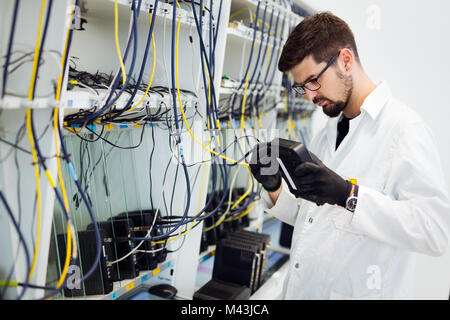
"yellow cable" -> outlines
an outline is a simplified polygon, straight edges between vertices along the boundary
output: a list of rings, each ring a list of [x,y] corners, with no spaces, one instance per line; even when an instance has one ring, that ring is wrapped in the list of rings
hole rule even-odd
[[[41,5],[41,9],[39,19],[37,38],[35,47],[33,63],[32,71],[28,96],[29,101],[32,101],[34,93],[34,84],[37,74],[37,70],[39,62],[38,59],[41,43],[41,37],[42,23],[44,14],[44,10],[46,5],[46,0],[42,0]]]
[[[239,162],[233,159],[231,159],[218,153],[210,148],[206,146],[195,137],[191,130],[186,118],[186,116],[182,107],[181,98],[179,87],[178,70],[178,41],[180,26],[180,22],[178,25],[177,37],[176,48],[176,62],[175,60],[176,68],[176,74],[177,90],[178,98],[182,115],[183,119],[184,122],[188,131],[195,142],[199,144],[205,149],[214,154],[222,158],[231,162],[236,163],[239,165],[242,165],[249,168],[249,164],[244,162]]]
[[[245,9],[240,9],[230,14],[230,15],[229,19],[231,19],[235,17],[237,15],[241,13],[249,13],[249,11],[246,7]]]
[[[249,194],[253,187],[253,181],[250,169],[249,168],[249,164],[241,162],[237,163],[237,161],[224,156],[219,154],[213,150],[205,146],[200,142],[197,139],[193,134],[187,121],[184,111],[182,107],[181,96],[179,87],[178,55],[179,49],[178,51],[179,40],[180,24],[181,20],[179,20],[178,25],[177,31],[176,48],[176,57],[175,62],[176,72],[176,76],[177,92],[178,100],[183,118],[185,124],[192,138],[206,149],[214,154],[215,154],[226,160],[232,161],[233,162],[246,167],[248,171],[250,179],[250,187],[246,191],[233,206],[231,209],[233,209]],[[177,5],[179,8],[178,0]]]
[[[254,207],[256,205],[256,201],[253,201],[252,204],[250,204],[248,208],[242,212],[239,216],[229,218],[224,221],[233,221],[241,218],[248,214]]]
[[[251,177],[251,173],[249,167],[247,167],[248,172],[249,170],[250,180],[250,186],[247,190],[233,205],[230,209],[231,210],[235,208],[250,192],[253,187],[253,181]],[[205,228],[205,231],[208,231],[219,226],[225,219],[228,212],[225,212],[215,225],[211,226],[212,227]],[[251,205],[245,210],[248,210],[249,209]]]
[[[72,226],[69,220],[67,223],[67,230],[66,257],[63,269],[59,280],[56,287],[60,288],[63,284],[67,275],[68,270],[70,262],[71,255],[76,256],[77,250],[76,237],[72,237]],[[63,197],[64,203],[65,208],[70,219],[70,210],[66,191],[64,182],[62,178],[62,173],[60,160],[59,155],[58,141],[57,126],[59,125],[58,120],[58,108],[54,108],[54,127],[55,147],[57,163],[58,171],[58,178],[60,185]],[[73,251],[72,250],[72,241],[74,242]]]
[[[297,127],[296,123],[292,118],[291,116],[291,124],[292,128],[293,140],[298,141],[298,140],[297,131],[296,133]]]
[[[243,96],[243,100],[241,108],[241,128],[244,134],[245,124],[244,116],[246,100],[247,96],[246,93],[248,86],[249,78],[248,80],[249,74],[249,72],[248,71],[245,78],[245,82]]]
[[[39,250],[41,227],[41,210],[40,187],[40,180],[37,156],[31,127],[31,109],[27,109],[26,115],[28,136],[30,141],[30,145],[32,150],[32,154],[34,165],[36,185],[37,208],[38,212],[36,242],[32,264],[28,276],[28,281],[31,281],[36,265],[37,257]],[[42,0],[38,31],[38,35],[35,48],[35,52],[33,64],[32,74],[29,91],[28,99],[32,102],[34,93],[34,82],[37,75],[38,55],[40,47],[42,23],[46,1],[47,0]],[[56,96],[56,100],[59,101],[60,97],[60,91],[64,62],[63,58],[61,73],[58,80],[58,86]],[[57,187],[48,170],[44,171],[52,187]],[[0,282],[0,286],[18,286],[18,281],[11,281],[8,283],[4,282]],[[68,232],[68,248],[71,248],[70,231]],[[64,58],[67,50],[68,38],[67,36],[65,50],[63,56]],[[69,258],[66,262],[67,268],[70,261],[70,250],[68,249]],[[73,9],[71,12],[70,21],[72,20]],[[62,286],[64,279],[60,280]],[[73,0],[72,1],[72,9],[74,4]],[[69,30],[70,32],[70,25]]]
[[[267,52],[267,56],[271,57],[270,55],[272,48],[270,44],[268,44]],[[271,58],[267,59],[267,63],[266,72],[270,71],[269,70],[270,63],[271,59],[269,59]]]
[[[167,240],[163,240],[155,242],[152,242],[152,245],[166,242],[170,242],[175,240],[185,235],[192,229],[195,224],[195,223],[197,220],[197,218],[193,220],[192,223],[189,228],[182,233],[174,237]],[[207,164],[205,162],[204,167],[203,174],[200,192],[199,200],[198,204],[197,215],[200,210],[202,196],[204,185],[204,184],[206,173]]]
[[[204,64],[204,68],[206,72],[206,77],[208,81],[208,103],[211,107],[211,86],[210,79],[207,66],[206,65],[206,59],[202,59]],[[220,138],[217,134],[216,137],[216,143],[219,148],[220,146]],[[216,119],[216,125],[219,131],[220,130],[220,124],[218,119]],[[208,117],[207,121],[207,125],[209,131],[210,129],[210,122]],[[204,56],[203,54],[202,57]]]
[[[125,67],[123,61],[119,43],[118,26],[118,4],[117,0],[115,0],[114,7],[114,11],[115,31],[115,41],[117,54],[119,59],[120,67],[122,71],[122,85],[125,85],[126,79]]]
[[[37,224],[36,243],[34,251],[32,263],[28,276],[28,282],[32,279],[36,265],[37,258],[39,250],[41,231],[41,208],[40,185],[40,179],[39,174],[38,161],[32,134],[31,129],[31,109],[27,109],[26,116],[27,127],[28,135],[30,141],[30,145],[32,150],[33,164],[35,173],[36,185],[37,209],[38,215],[37,220]],[[37,68],[39,63],[38,59],[41,43],[41,34],[43,17],[46,4],[46,0],[42,0],[38,26],[37,37],[34,54],[33,64],[29,90],[28,97],[29,101],[33,101],[34,91],[34,83],[36,79],[37,73]]]
[[[37,225],[36,242],[32,264],[30,270],[28,277],[28,281],[31,280],[35,269],[37,257],[39,249],[41,232],[41,206],[40,183],[40,178],[38,164],[38,160],[35,147],[31,126],[31,109],[27,109],[26,115],[26,119],[28,135],[32,153],[34,170],[35,172],[36,187],[37,207],[38,216],[37,217]]]
[[[152,32],[152,36],[153,56],[153,63],[151,75],[150,79],[145,92],[144,94],[138,103],[134,106],[128,110],[123,113],[125,113],[129,112],[133,110],[141,104],[147,95],[150,88],[153,80],[156,63],[156,57],[155,42],[154,37]],[[152,14],[153,13],[150,13],[149,18],[149,23],[151,26]]]
[[[66,257],[63,269],[59,279],[55,288],[60,288],[63,284],[66,278],[70,262],[71,254],[75,259],[77,252],[77,248],[76,237],[72,237],[72,225],[70,221],[70,209],[65,186],[62,176],[61,164],[59,156],[58,135],[57,129],[59,125],[59,108],[55,106],[54,110],[53,121],[55,145],[55,152],[57,161],[58,175],[58,180],[60,185],[64,203],[64,206],[69,217],[69,221],[67,221]],[[73,15],[75,7],[75,1],[71,0],[71,12],[69,20],[69,26],[66,35],[66,40],[61,62],[61,70],[58,82],[56,94],[55,98],[58,103],[60,101],[62,84],[64,71],[66,53],[67,53]],[[72,252],[72,242],[73,240],[73,250]],[[49,174],[48,177],[52,178]]]
[[[251,19],[249,18],[244,18],[246,19],[242,19],[239,21],[245,21],[243,22],[251,21]],[[265,27],[268,28],[270,27],[270,24],[268,22],[264,22]],[[259,23],[262,23],[263,21],[262,19],[258,19],[257,22],[259,27]],[[253,18],[256,18],[256,16],[257,15],[253,14]]]

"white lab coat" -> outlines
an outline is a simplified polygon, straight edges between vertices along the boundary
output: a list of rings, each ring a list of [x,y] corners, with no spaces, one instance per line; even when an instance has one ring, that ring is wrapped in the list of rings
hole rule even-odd
[[[335,150],[338,117],[329,119],[325,127],[312,140],[309,148],[328,167],[345,178],[356,178],[359,186],[358,204],[353,214],[342,207],[327,205],[319,206],[309,201],[296,199],[289,191],[286,183],[283,179],[283,190],[274,206],[266,191],[261,192],[262,201],[268,212],[283,221],[294,226],[288,273],[284,285],[284,299],[411,299],[414,280],[415,252],[436,256],[442,255],[447,250],[450,234],[450,204],[437,146],[430,130],[414,111],[392,97],[387,82],[382,82],[365,100],[361,108],[361,114],[350,122],[349,132],[337,150]]]

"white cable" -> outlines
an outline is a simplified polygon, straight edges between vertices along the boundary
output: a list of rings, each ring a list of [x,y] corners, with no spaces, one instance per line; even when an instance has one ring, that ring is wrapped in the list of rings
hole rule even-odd
[[[84,88],[89,89],[95,96],[99,97],[99,94],[91,87],[85,84],[80,81],[77,81],[77,84]]]
[[[160,207],[162,200],[162,194],[168,179],[164,182],[164,183],[162,187],[158,205],[156,212],[155,212],[153,221],[147,233],[144,237],[147,238],[150,234],[154,226],[156,221],[156,216],[157,218],[160,208]],[[137,251],[144,242],[149,240],[141,240],[139,244],[129,252],[125,255],[118,259],[109,263],[109,265],[111,265],[119,262],[122,261]],[[173,156],[172,155],[170,161],[172,161]]]
[[[161,248],[153,250],[139,250],[135,251],[138,253],[153,253],[161,251],[166,248],[162,247]]]

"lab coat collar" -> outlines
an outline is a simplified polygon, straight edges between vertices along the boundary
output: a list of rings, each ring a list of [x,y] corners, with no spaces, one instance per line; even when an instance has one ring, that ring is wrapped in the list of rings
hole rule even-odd
[[[387,81],[381,81],[377,86],[366,98],[363,103],[361,107],[361,112],[365,111],[374,121],[385,105],[388,100],[391,96],[391,92],[389,87]]]
[[[391,92],[387,82],[382,80],[377,86],[366,98],[363,103],[361,107],[361,113],[366,113],[374,120],[375,120],[385,105],[388,100],[391,96]],[[342,111],[339,116],[328,119],[326,126],[327,137],[329,148],[331,153],[334,153],[337,134],[337,124],[342,116]],[[361,119],[361,115],[357,116],[358,121],[351,123],[351,128]]]

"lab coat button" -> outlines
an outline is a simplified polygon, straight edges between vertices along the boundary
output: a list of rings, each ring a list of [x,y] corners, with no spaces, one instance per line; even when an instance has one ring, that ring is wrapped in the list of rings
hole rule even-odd
[[[300,266],[299,263],[296,263],[295,266],[296,269],[299,269]]]
[[[308,221],[310,223],[314,222],[313,221],[313,218],[311,216]]]

